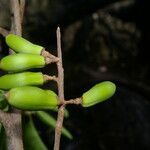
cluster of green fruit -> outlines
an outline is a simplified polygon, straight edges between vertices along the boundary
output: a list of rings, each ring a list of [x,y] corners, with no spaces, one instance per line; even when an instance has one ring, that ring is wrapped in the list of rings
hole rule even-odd
[[[0,62],[0,69],[1,69],[10,73],[0,77],[0,90],[10,90],[7,92],[0,91],[0,99],[5,98],[10,105],[19,109],[26,110],[41,110],[53,108],[59,105],[58,97],[53,91],[49,90],[44,90],[35,86],[43,85],[46,80],[45,75],[40,72],[25,72],[26,70],[34,68],[42,68],[46,65],[51,63],[55,63],[59,61],[58,58],[45,51],[43,47],[34,44],[16,35],[10,34],[6,36],[6,42],[9,47],[17,53],[4,57]],[[96,85],[88,91],[81,96],[82,102],[81,101],[82,106],[87,107],[91,106],[107,99],[111,97],[115,92],[116,88],[115,84],[109,81],[105,81]]]

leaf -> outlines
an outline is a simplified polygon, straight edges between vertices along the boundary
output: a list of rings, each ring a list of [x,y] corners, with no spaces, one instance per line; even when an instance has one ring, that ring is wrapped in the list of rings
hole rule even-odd
[[[38,111],[35,113],[42,122],[51,127],[55,128],[56,124],[56,122],[55,118],[54,118],[49,114],[43,111]],[[63,126],[62,130],[62,134],[68,138],[71,139],[73,139],[73,137],[69,131],[65,128]]]
[[[30,118],[29,122],[25,124],[24,131],[24,140],[25,150],[48,150],[47,148],[41,139],[34,125],[32,118],[30,116]]]
[[[4,128],[0,122],[0,150],[7,150],[6,145],[7,147],[6,142],[6,137]]]

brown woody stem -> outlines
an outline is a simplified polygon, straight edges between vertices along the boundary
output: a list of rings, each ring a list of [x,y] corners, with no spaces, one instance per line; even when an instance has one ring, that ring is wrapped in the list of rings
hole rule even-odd
[[[5,129],[6,133],[7,140],[7,144],[8,150],[23,150],[23,146],[22,131],[22,118],[21,111],[16,109],[12,109],[12,111],[7,113],[0,110],[0,123],[1,121]],[[12,15],[11,26],[11,30],[10,32],[14,34],[21,35],[22,33],[21,19],[20,12],[20,5],[19,0],[10,0],[10,7]],[[25,0],[24,3],[23,7],[25,6]],[[23,20],[23,15],[22,18]],[[25,8],[21,8],[23,9]]]
[[[59,58],[53,55],[44,49],[43,49],[41,53],[42,56],[50,63],[54,63],[59,61]]]
[[[21,117],[20,112],[13,112],[9,113],[3,112],[1,109],[0,112],[0,123],[1,121],[5,129],[7,140],[7,146],[8,150],[23,150],[22,134],[22,128],[20,123]]]
[[[58,83],[57,81],[58,89],[58,93],[59,103],[63,103],[64,101],[64,71],[62,63],[62,57],[61,42],[61,36],[60,29],[58,26],[56,34],[57,36],[57,48],[58,58],[61,59],[57,62],[58,78]],[[59,150],[60,146],[61,131],[62,129],[63,121],[64,117],[65,105],[61,105],[59,108],[58,112],[57,121],[55,129],[55,137],[54,146],[54,150]]]
[[[0,35],[1,33],[4,37],[8,35],[9,33],[9,31],[1,27],[0,28]]]
[[[43,75],[44,81],[45,82],[51,81],[52,80],[57,82],[58,80],[56,76]]]
[[[63,104],[65,105],[72,104],[78,105],[82,104],[82,98],[74,98],[76,99],[71,99],[67,101],[66,100]]]
[[[21,19],[21,24],[23,21],[24,16],[25,4],[25,0],[20,0],[20,7]]]

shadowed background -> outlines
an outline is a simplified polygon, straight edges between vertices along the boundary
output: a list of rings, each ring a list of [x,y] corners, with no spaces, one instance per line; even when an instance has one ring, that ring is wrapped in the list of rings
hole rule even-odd
[[[63,150],[127,150],[145,150],[150,149],[150,99],[150,82],[149,77],[150,73],[149,34],[149,8],[146,0],[78,0],[74,1],[68,0],[26,0],[25,17],[23,25],[23,37],[33,42],[43,46],[52,53],[56,55],[56,37],[55,32],[58,25],[60,26],[62,33],[62,40],[63,58],[65,73],[65,95],[66,99],[78,97],[96,83],[105,80],[110,80],[116,83],[117,89],[115,96],[108,101],[102,103],[88,109],[84,109],[78,106],[69,106],[70,117],[64,123],[68,129],[72,132],[74,138],[71,142],[63,137],[61,146]],[[0,0],[0,26],[10,30],[10,14],[8,1]],[[50,149],[53,145],[54,135],[54,131],[49,138],[49,133],[47,128],[42,126],[37,122],[37,128],[42,129],[41,135],[44,141]],[[0,36],[0,58],[8,54],[8,48],[4,41],[4,37]],[[55,74],[55,65],[45,67],[42,71],[48,74]],[[55,85],[48,83],[44,87],[56,90]]]

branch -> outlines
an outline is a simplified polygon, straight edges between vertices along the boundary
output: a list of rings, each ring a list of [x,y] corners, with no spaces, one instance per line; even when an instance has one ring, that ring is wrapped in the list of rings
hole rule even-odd
[[[22,132],[21,120],[21,116],[19,111],[17,112],[8,114],[7,117],[7,121],[5,125],[4,124],[7,140],[7,142],[8,150],[23,150]]]
[[[13,23],[12,27],[14,27],[14,31],[16,33],[14,34],[21,35],[22,32],[21,21],[20,7],[19,2],[18,0],[10,0],[11,7],[13,18],[12,25]]]
[[[77,105],[81,105],[82,103],[82,97],[79,98],[71,99],[64,102],[65,105],[72,104]]]
[[[58,26],[57,31],[57,50],[59,61],[57,62],[58,78],[58,83],[57,81],[58,87],[58,92],[59,102],[62,103],[64,102],[64,72],[62,62],[62,58],[61,43],[61,36],[60,29]],[[65,105],[62,105],[59,107],[57,121],[55,131],[55,135],[54,150],[59,150],[60,144],[61,133],[63,122],[64,117],[64,113]]]
[[[25,4],[25,0],[20,0],[20,10],[21,16],[20,14],[21,18],[21,24],[23,21],[24,16]]]
[[[7,140],[7,144],[8,150],[23,150],[22,137],[22,127],[20,127],[20,116],[21,116],[19,112],[12,113],[8,113],[4,112],[1,110],[0,111],[0,121],[3,125],[5,129]]]
[[[60,148],[60,141],[62,128],[63,124],[64,114],[65,105],[61,105],[58,110],[57,123],[56,122],[55,133],[55,137],[54,146],[54,150],[59,150]]]
[[[5,115],[6,113],[1,110],[0,111],[0,123],[5,124],[5,118],[6,120]]]
[[[12,123],[7,123],[5,126],[6,133],[7,139],[8,150],[21,150],[25,149],[23,147],[22,130],[22,118],[21,111],[16,109],[13,109],[11,113],[10,111],[8,118],[8,121]],[[17,34],[17,35],[21,35],[22,33],[21,18],[20,13],[20,9],[19,0],[10,0],[10,8],[12,12],[12,16],[11,29],[12,31],[10,32]],[[15,146],[12,146],[13,145]]]
[[[4,127],[6,132],[7,142],[8,150],[23,150],[22,130],[22,126],[21,111],[20,111],[16,109],[12,109],[12,112],[7,112],[7,113],[0,110],[0,123],[1,121]],[[19,1],[17,0],[10,0],[10,6],[12,14],[11,31],[11,32],[16,34],[21,35],[22,31],[21,23],[20,8]],[[5,30],[2,30],[4,34],[5,32]]]
[[[57,31],[57,50],[59,61],[57,63],[58,77],[58,95],[60,100],[61,101],[59,102],[64,101],[64,71],[62,63],[62,57],[61,42],[61,36],[60,29],[58,26]]]
[[[0,35],[1,33],[4,37],[8,35],[9,33],[9,31],[1,27],[0,28]]]

